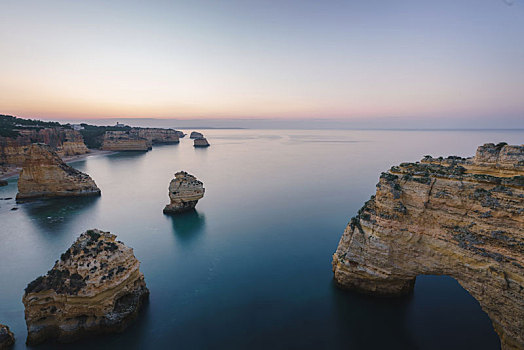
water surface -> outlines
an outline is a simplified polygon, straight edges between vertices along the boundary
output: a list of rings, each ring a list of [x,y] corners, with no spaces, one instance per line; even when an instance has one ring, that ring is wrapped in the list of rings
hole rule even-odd
[[[471,156],[478,145],[487,142],[523,143],[524,132],[413,131],[209,130],[205,133],[212,147],[196,150],[187,136],[179,145],[156,146],[148,153],[133,152],[91,157],[71,164],[91,175],[103,192],[101,197],[39,201],[17,205],[13,199],[0,200],[0,322],[9,325],[16,335],[16,349],[25,349],[26,330],[21,300],[26,284],[48,270],[81,232],[92,227],[110,231],[126,244],[133,247],[151,293],[149,302],[135,323],[122,334],[99,337],[59,347],[65,349],[159,349],[176,347],[182,349],[235,348],[274,349],[304,348],[369,349],[463,349],[498,349],[499,342],[489,320],[476,301],[450,277],[419,276],[413,296],[396,299],[377,299],[339,290],[332,283],[331,258],[347,222],[373,193],[381,171],[401,162],[420,160],[425,154]],[[204,182],[206,193],[194,212],[175,217],[165,216],[161,211],[168,201],[167,190],[170,179],[179,170],[188,171]],[[0,188],[0,198],[16,196],[16,179],[11,179],[7,187]],[[53,349],[57,345],[42,345],[38,349]]]

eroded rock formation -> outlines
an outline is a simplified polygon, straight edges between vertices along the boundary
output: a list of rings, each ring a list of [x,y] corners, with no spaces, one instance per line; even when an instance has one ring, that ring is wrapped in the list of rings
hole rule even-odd
[[[194,139],[194,147],[206,147],[210,146],[210,145],[207,140],[208,139],[201,137],[203,138],[198,138]]]
[[[60,258],[49,272],[28,284],[23,297],[28,334],[27,343],[33,345],[53,338],[61,342],[73,341],[83,336],[95,333],[105,333],[122,331],[136,316],[142,304],[149,294],[143,275],[138,268],[140,264],[133,254],[133,250],[116,239],[115,235],[95,229],[86,231],[76,241]]]
[[[168,144],[179,143],[179,132],[173,129],[151,128],[135,128],[130,130],[130,132],[136,134],[137,137],[146,139],[152,144]]]
[[[32,143],[44,143],[48,145],[61,156],[70,156],[90,153],[84,142],[82,135],[77,131],[60,127],[54,128],[30,129],[17,129],[18,136],[14,137],[0,137],[0,165],[17,166],[21,166],[25,159],[25,153]]]
[[[190,139],[194,139],[203,138],[204,136],[203,134],[199,132],[193,131],[190,135]]]
[[[183,171],[175,173],[175,179],[171,180],[169,187],[169,194],[170,202],[163,210],[164,213],[176,213],[194,209],[199,199],[201,199],[204,195],[205,190],[201,181],[197,180],[194,176]]]
[[[524,146],[515,146],[487,144],[478,148],[476,157],[466,159],[458,157],[440,158],[425,157],[421,162],[400,164],[381,174],[376,193],[347,225],[333,258],[333,268],[335,281],[342,287],[376,295],[400,295],[410,292],[413,288],[416,276],[422,274],[445,275],[453,277],[478,301],[485,312],[489,315],[505,349],[524,349]]]
[[[14,344],[15,340],[14,335],[10,330],[8,326],[0,324],[0,350],[4,350],[9,348]]]
[[[103,137],[101,149],[103,150],[116,151],[149,151],[152,147],[152,143],[147,139],[139,136],[137,132],[132,131],[128,130],[129,131],[106,131]]]
[[[75,169],[63,162],[56,152],[53,151],[50,146],[43,144],[33,144],[29,148],[26,154],[26,159],[19,177],[17,199],[23,199],[41,197],[83,196],[94,195],[100,195],[100,190],[90,176]]]

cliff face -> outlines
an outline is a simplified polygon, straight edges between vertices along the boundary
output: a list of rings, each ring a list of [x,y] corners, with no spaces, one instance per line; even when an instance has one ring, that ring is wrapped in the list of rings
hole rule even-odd
[[[27,343],[31,345],[37,344],[49,339],[55,339],[61,342],[67,342],[94,333],[120,332],[135,318],[142,304],[149,294],[143,275],[139,270],[139,262],[135,257],[132,249],[115,240],[117,236],[98,230],[87,230],[76,241],[60,258],[46,275],[37,278],[27,286],[23,298],[28,334]]]
[[[136,129],[132,129],[131,132],[136,134],[140,138],[144,138],[148,140],[152,144],[162,144],[179,143],[179,132],[173,129],[149,128],[138,128]]]
[[[20,135],[15,138],[5,137],[0,137],[0,164],[15,166],[21,166],[25,159],[25,153],[32,143],[43,143],[48,145],[61,156],[70,156],[88,153],[89,151],[85,145],[81,134],[74,130],[57,127],[58,128],[30,129],[22,129],[18,130]]]
[[[14,344],[15,340],[13,333],[10,331],[9,327],[4,325],[0,324],[0,350],[8,349],[9,348]]]
[[[130,130],[131,131],[106,131],[103,138],[101,149],[105,150],[114,151],[149,151],[152,147],[152,143],[147,139],[139,136],[138,133]]]
[[[169,187],[169,192],[170,202],[163,210],[164,213],[176,213],[194,209],[199,199],[203,198],[205,190],[203,187],[203,183],[187,172],[182,171],[175,174],[175,179],[171,180]]]
[[[524,146],[513,146],[488,144],[478,148],[476,157],[467,159],[455,157],[434,159],[428,156],[420,163],[404,163],[381,174],[376,193],[360,210],[347,226],[333,257],[334,278],[341,287],[379,295],[400,295],[412,291],[417,274],[447,275],[453,277],[478,301],[485,312],[489,315],[505,349],[524,349]]]
[[[57,153],[52,150],[51,147],[43,144],[34,144],[29,147],[18,182],[18,190],[17,199],[23,199],[39,197],[82,196],[93,195],[100,195],[100,191],[92,179],[86,174],[79,171],[64,163]]]

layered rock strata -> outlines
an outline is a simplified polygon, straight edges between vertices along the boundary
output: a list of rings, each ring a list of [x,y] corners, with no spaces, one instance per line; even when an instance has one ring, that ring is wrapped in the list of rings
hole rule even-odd
[[[131,129],[130,132],[137,135],[137,137],[146,139],[152,144],[168,144],[179,143],[179,132],[173,129],[151,128],[138,128],[134,129]]]
[[[504,349],[524,349],[524,146],[515,146],[487,144],[479,148],[474,158],[449,157],[445,159],[426,156],[422,162],[400,164],[381,174],[376,193],[347,225],[333,258],[334,277],[339,286],[371,294],[394,296],[409,293],[413,288],[416,276],[421,274],[446,275],[453,277],[476,299],[491,319]]]
[[[18,136],[14,137],[0,137],[0,165],[17,166],[21,166],[25,159],[25,154],[27,150],[32,143],[43,143],[48,145],[61,156],[71,156],[89,153],[89,149],[85,145],[82,135],[77,131],[60,127],[54,128],[30,129],[17,129]]]
[[[210,145],[207,140],[206,138],[196,138],[198,139],[194,139],[194,147],[209,147]]]
[[[56,152],[53,151],[50,146],[43,144],[33,144],[28,149],[23,167],[18,180],[18,190],[17,199],[23,199],[41,197],[85,196],[94,195],[100,195],[100,190],[90,176],[75,169],[63,162]]]
[[[152,149],[152,143],[147,139],[139,136],[137,132],[128,130],[126,131],[106,131],[103,137],[101,149],[103,150],[116,151],[147,151]]]
[[[8,326],[0,324],[0,350],[3,350],[8,349],[14,344],[15,340],[14,335],[10,330]]]
[[[169,194],[170,202],[163,210],[164,213],[178,213],[194,209],[199,199],[201,199],[204,195],[205,190],[203,187],[203,183],[187,172],[182,171],[175,174],[175,178],[171,180],[169,187]]]
[[[193,131],[190,135],[190,139],[194,139],[203,138],[204,136],[203,134],[199,132]]]
[[[117,240],[115,235],[95,229],[86,231],[76,241],[60,258],[49,272],[28,284],[22,301],[25,307],[25,317],[28,331],[27,344],[32,345],[51,339],[61,342],[68,342],[95,333],[121,332],[137,315],[141,306],[149,294],[143,275],[139,269],[140,263],[133,254],[133,250]]]

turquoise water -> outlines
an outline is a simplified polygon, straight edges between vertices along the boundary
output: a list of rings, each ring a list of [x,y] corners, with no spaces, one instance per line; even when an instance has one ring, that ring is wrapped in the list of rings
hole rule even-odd
[[[403,161],[416,161],[427,155],[473,155],[477,145],[487,142],[523,143],[524,132],[417,131],[210,130],[205,133],[212,146],[206,149],[194,149],[188,137],[176,145],[156,146],[148,153],[119,153],[106,156],[94,156],[71,164],[91,175],[103,192],[101,197],[39,201],[17,205],[13,199],[0,200],[0,323],[8,324],[16,335],[16,349],[24,349],[26,333],[21,297],[26,284],[48,270],[64,250],[86,229],[97,228],[110,231],[135,251],[151,293],[149,302],[135,323],[122,334],[99,337],[59,347],[65,349],[159,349],[175,347],[181,349],[235,348],[276,349],[303,348],[385,349],[457,349],[461,348],[498,349],[499,342],[489,320],[476,301],[450,277],[419,276],[413,296],[397,299],[377,299],[339,290],[332,283],[331,258],[347,222],[374,191],[380,172]],[[176,217],[165,216],[161,211],[168,201],[167,190],[170,179],[179,170],[188,171],[204,182],[206,193],[194,212]],[[16,179],[10,179],[8,187],[0,187],[0,198],[16,196]],[[42,345],[38,349],[53,349],[57,345]]]

